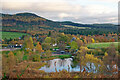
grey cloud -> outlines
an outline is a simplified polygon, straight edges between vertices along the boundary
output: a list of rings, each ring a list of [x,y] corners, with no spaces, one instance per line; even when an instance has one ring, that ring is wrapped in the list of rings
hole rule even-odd
[[[92,7],[88,5],[89,6],[85,6],[76,4],[70,4],[66,2],[38,2],[39,3],[35,2],[31,2],[33,3],[29,2],[29,3],[27,2],[21,3],[23,2],[15,3],[11,3],[5,2],[3,3],[2,12],[5,13],[12,13],[25,12],[29,12],[36,13],[38,15],[51,20],[60,21],[58,20],[63,21],[68,21],[66,20],[70,21],[84,23],[93,23],[97,22],[102,23],[109,22],[113,23],[117,21],[117,11],[109,9],[109,7],[99,6],[93,5]]]

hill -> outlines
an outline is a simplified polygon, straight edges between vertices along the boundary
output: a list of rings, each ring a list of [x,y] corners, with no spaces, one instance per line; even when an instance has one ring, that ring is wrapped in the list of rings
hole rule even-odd
[[[62,22],[49,20],[39,16],[33,13],[25,13],[11,14],[13,15],[9,14],[2,14],[1,12],[2,16],[2,30],[5,31],[22,31],[22,30],[26,31],[30,30],[28,31],[45,31],[52,30],[62,32],[73,34],[74,34],[74,31],[76,35],[76,31],[77,29],[77,34],[81,29],[85,28],[84,29],[88,31],[88,30],[92,30],[93,33],[93,30],[97,32],[99,31],[103,31],[105,30],[109,32],[110,31],[115,32],[113,31],[117,31],[117,26],[112,24],[85,24],[75,23],[70,21],[66,21]],[[74,28],[76,27],[82,27],[80,28]],[[73,26],[75,27],[70,27]],[[86,28],[83,27],[88,27]],[[81,33],[80,31],[79,33]]]
[[[36,15],[37,14],[29,13],[19,13],[17,14],[12,15],[8,14],[2,14],[2,22],[3,28],[2,26],[3,30],[10,30],[14,29],[19,30],[40,30],[40,28],[49,28],[50,29],[56,27],[58,28],[63,26],[60,26],[60,23],[55,22],[44,18]]]

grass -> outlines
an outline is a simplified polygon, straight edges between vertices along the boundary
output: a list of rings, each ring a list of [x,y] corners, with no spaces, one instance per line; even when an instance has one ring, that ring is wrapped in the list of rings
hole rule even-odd
[[[92,43],[87,45],[88,48],[105,48],[111,46],[111,44],[114,44],[116,48],[118,47],[118,43],[120,43],[120,42],[105,42],[103,43]]]
[[[69,58],[73,55],[62,54],[64,55],[58,55],[47,57],[41,57],[43,61],[46,61],[58,58],[62,59],[67,58]]]
[[[2,33],[2,36],[0,36],[0,40],[1,38],[3,39],[7,38],[5,39],[11,39],[9,38],[13,39],[21,37],[24,35],[29,35],[26,33],[14,32],[0,32],[1,35]]]
[[[64,54],[65,55],[57,55],[53,57],[57,57],[62,59],[66,58],[70,58],[71,56],[72,55],[68,55]]]

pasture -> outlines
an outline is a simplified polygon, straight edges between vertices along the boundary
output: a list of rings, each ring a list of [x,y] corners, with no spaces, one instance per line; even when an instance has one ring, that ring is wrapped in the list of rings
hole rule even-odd
[[[117,49],[118,45],[119,43],[120,45],[120,42],[104,42],[102,43],[95,43],[87,44],[87,47],[90,48],[103,48],[110,47],[112,43]]]
[[[0,35],[0,38],[5,39],[6,38],[7,39],[11,39],[9,38],[13,39],[21,37],[24,35],[30,35],[26,33],[14,32],[0,32],[1,35],[2,33],[2,38]]]

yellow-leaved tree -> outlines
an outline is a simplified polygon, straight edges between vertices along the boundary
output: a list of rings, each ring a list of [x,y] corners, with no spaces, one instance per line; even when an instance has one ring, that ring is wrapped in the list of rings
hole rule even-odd
[[[24,41],[23,48],[28,51],[30,51],[34,48],[33,41],[32,37],[28,36],[27,35],[24,39]]]
[[[95,41],[92,37],[91,41],[92,39],[92,43],[95,43]]]
[[[37,42],[36,49],[36,51],[40,52],[40,53],[45,51],[43,50],[42,49],[42,45],[41,47],[40,42]]]
[[[81,60],[82,58],[81,65],[85,66],[88,70],[90,70],[102,72],[104,68],[103,60],[102,62],[101,59],[99,59],[93,55],[92,56],[92,52],[91,54],[86,54],[85,57],[82,56]],[[93,68],[93,64],[94,66],[96,68]],[[89,63],[89,67],[88,65]]]
[[[82,46],[81,45],[80,50],[78,50],[77,54],[76,52],[77,56],[75,56],[75,57],[80,64],[80,72],[82,70],[82,66],[86,67],[87,68],[89,69],[87,70],[94,70],[92,69],[93,67],[92,68],[93,64],[94,64],[96,70],[99,70],[99,67],[102,71],[103,67],[103,61],[102,63],[101,59],[99,59],[93,55],[92,56],[92,52],[91,54],[86,53],[90,50],[86,47]],[[97,66],[101,65],[100,66],[100,67]],[[88,67],[88,65],[89,65],[89,66]]]
[[[86,56],[84,55],[86,55],[88,50],[90,50],[86,47],[82,46],[81,45],[80,50],[78,50],[76,54],[77,54],[75,57],[80,64],[80,72],[82,70],[82,66],[81,63],[83,60],[82,59],[84,58],[81,58]]]

